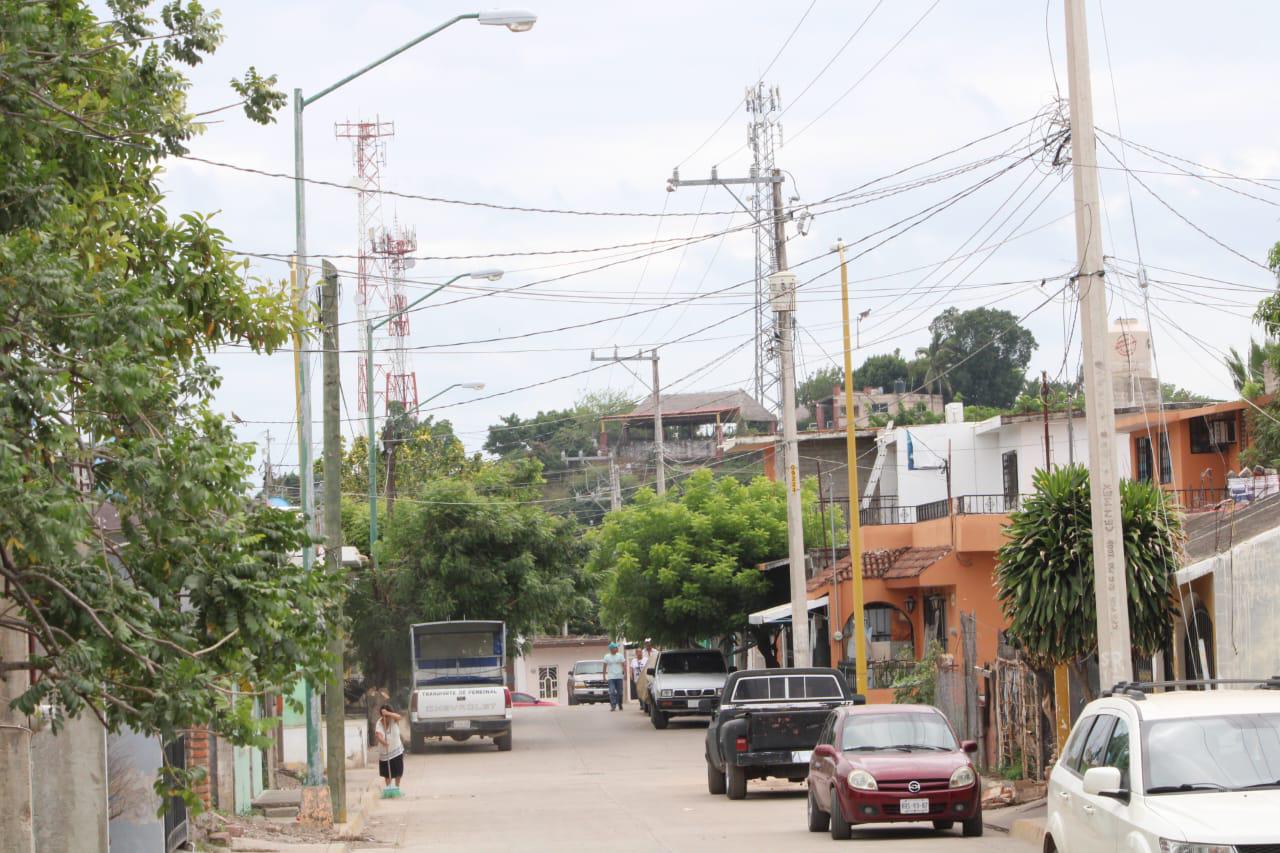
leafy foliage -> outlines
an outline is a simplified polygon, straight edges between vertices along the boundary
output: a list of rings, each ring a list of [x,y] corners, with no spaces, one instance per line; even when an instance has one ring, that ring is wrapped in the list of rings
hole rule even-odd
[[[1026,369],[1037,343],[1031,332],[1020,326],[1015,315],[1003,310],[982,307],[963,311],[949,307],[930,323],[932,339],[929,347],[918,355],[928,364],[928,376],[939,377],[942,393],[949,400],[961,395],[971,405],[1004,407],[1012,404],[1024,386]]]
[[[208,353],[233,341],[265,353],[284,345],[301,325],[284,284],[253,282],[227,249],[225,236],[200,215],[166,216],[157,177],[161,157],[180,152],[198,129],[186,111],[184,66],[194,66],[221,41],[219,26],[197,3],[167,2],[158,31],[140,0],[109,1],[112,21],[98,21],[87,2],[61,3],[4,2],[0,74],[0,326],[0,572],[7,588],[5,625],[30,634],[37,648],[26,662],[42,676],[13,704],[27,714],[46,702],[70,716],[91,708],[113,732],[128,727],[170,739],[182,729],[205,724],[237,743],[265,742],[249,711],[251,691],[281,687],[325,670],[323,624],[340,582],[322,570],[306,573],[287,558],[306,541],[299,517],[249,501],[250,453],[211,405],[219,380]],[[270,92],[271,79],[252,74],[242,85],[253,118],[263,122],[280,99]],[[186,781],[171,775],[159,787]]]
[[[796,401],[798,405],[809,405],[831,396],[834,388],[844,386],[844,370],[828,365],[813,372],[802,382],[797,386]]]
[[[909,381],[910,367],[906,359],[902,357],[898,349],[890,354],[880,354],[869,356],[854,372],[854,380],[855,390],[860,390],[867,387],[882,388],[887,392],[893,391],[894,383],[899,380]]]
[[[910,672],[897,678],[892,685],[895,703],[934,705],[936,701],[938,682],[941,663],[944,652],[940,644],[934,640],[928,646],[922,659],[916,662]]]
[[[1211,403],[1213,399],[1205,395],[1182,388],[1172,383],[1161,383],[1161,393],[1164,403]]]
[[[726,635],[744,629],[749,613],[770,605],[768,578],[755,567],[760,563],[787,556],[786,495],[784,485],[759,477],[746,485],[732,478],[716,478],[704,468],[687,477],[679,492],[660,497],[647,489],[640,490],[632,504],[608,515],[602,527],[593,532],[588,570],[601,576],[605,624],[628,636],[647,636],[662,644],[681,644],[692,640]],[[818,509],[816,480],[803,483],[805,545],[816,546],[823,542],[823,523]],[[837,518],[837,530],[845,529]]]
[[[1059,664],[1074,664],[1097,650],[1097,633],[1088,470],[1077,465],[1039,471],[1034,475],[1035,492],[1011,518],[1007,540],[998,553],[995,579],[999,601],[1010,624],[1008,636],[1037,666],[1050,667]],[[1134,653],[1148,656],[1163,648],[1170,635],[1173,612],[1171,602],[1182,537],[1182,516],[1173,501],[1153,484],[1122,480],[1120,502],[1128,586],[1131,639]]]
[[[521,456],[537,458],[547,468],[562,465],[562,455],[595,455],[600,418],[605,415],[624,413],[633,409],[635,403],[621,392],[606,391],[584,395],[571,409],[540,411],[536,416],[526,419],[514,414],[502,417],[500,424],[491,426],[484,448],[488,452],[505,459]]]
[[[539,464],[487,463],[465,477],[440,477],[428,481],[396,503],[395,513],[384,519],[385,538],[378,545],[380,567],[363,573],[348,601],[353,641],[367,679],[375,685],[397,687],[406,682],[410,667],[407,629],[415,622],[470,618],[502,619],[512,637],[540,634],[589,609],[587,580],[581,569],[586,549],[572,521],[549,514],[536,504]],[[354,523],[367,544],[367,508],[351,508],[344,515],[344,525]]]

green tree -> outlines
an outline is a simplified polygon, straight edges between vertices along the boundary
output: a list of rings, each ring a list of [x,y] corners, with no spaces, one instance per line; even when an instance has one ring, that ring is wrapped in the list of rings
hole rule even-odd
[[[971,405],[1004,407],[1012,404],[1025,384],[1026,368],[1037,345],[1033,333],[1019,325],[1016,315],[1008,311],[983,307],[962,311],[948,307],[929,324],[932,335],[930,346],[917,356],[927,360],[926,381],[942,380],[942,393],[949,400],[960,394]]]
[[[998,552],[995,576],[998,600],[1009,623],[1008,637],[1026,654],[1034,666],[1049,668],[1063,663],[1073,668],[1084,685],[1083,660],[1097,651],[1097,635],[1089,480],[1088,470],[1076,464],[1034,474],[1035,493],[1011,516],[1007,541]],[[1149,483],[1122,480],[1120,502],[1129,599],[1129,618],[1133,653],[1148,656],[1163,648],[1171,635],[1176,572],[1183,533],[1181,512],[1164,491]]]
[[[410,669],[408,629],[415,622],[470,618],[502,619],[512,638],[546,632],[587,609],[588,583],[581,570],[586,548],[573,522],[546,512],[537,503],[537,462],[517,464],[488,463],[466,477],[439,478],[426,482],[413,496],[405,495],[385,523],[385,538],[379,544],[380,569],[363,573],[348,601],[353,640],[366,678],[373,684],[397,688],[406,683]],[[367,513],[351,508],[352,521],[367,524]]]
[[[813,372],[797,387],[796,398],[797,404],[807,406],[831,396],[834,388],[844,386],[844,371],[834,366],[826,366]]]
[[[250,501],[251,453],[211,404],[220,377],[207,356],[231,342],[265,353],[285,345],[300,326],[284,284],[252,281],[206,216],[168,217],[157,178],[163,157],[180,153],[198,129],[188,111],[183,66],[194,66],[220,42],[219,26],[197,3],[166,2],[158,27],[140,0],[110,0],[110,21],[100,21],[85,2],[32,3],[7,0],[0,44],[0,328],[0,571],[7,597],[6,628],[28,633],[34,650],[27,659],[3,661],[0,671],[29,667],[41,676],[12,705],[28,715],[47,704],[70,716],[92,710],[112,732],[129,727],[169,740],[185,728],[205,725],[236,743],[267,742],[248,709],[255,690],[285,688],[300,676],[318,677],[325,669],[323,624],[339,584],[322,569],[305,573],[287,557],[306,542],[299,516]],[[253,71],[237,87],[250,118],[264,122],[284,98]],[[191,778],[166,771],[156,782],[161,794],[184,788]]]
[[[888,392],[892,392],[896,381],[910,382],[910,367],[906,359],[902,357],[898,349],[890,354],[879,354],[870,356],[854,372],[854,381],[855,391],[868,387],[881,388]],[[908,384],[908,391],[915,387]]]
[[[605,623],[632,637],[648,636],[663,644],[683,644],[695,640],[728,635],[747,628],[747,614],[772,604],[768,577],[755,567],[763,562],[787,556],[786,494],[784,485],[758,477],[748,485],[728,477],[716,478],[705,468],[685,480],[678,493],[660,497],[647,489],[640,490],[632,504],[608,515],[602,527],[593,532],[588,571],[600,575]],[[823,523],[818,507],[816,480],[803,483],[805,545],[812,547],[823,544]],[[759,644],[768,661],[772,656],[766,642]],[[837,519],[837,530],[844,530],[843,522]]]
[[[565,455],[595,455],[601,417],[631,411],[635,402],[622,392],[605,391],[586,394],[569,409],[540,411],[533,418],[523,418],[514,413],[501,418],[501,423],[490,427],[484,450],[503,459],[521,456],[538,458],[547,469],[561,466]]]
[[[1182,388],[1172,383],[1161,383],[1161,393],[1164,403],[1211,403],[1213,399],[1205,395]]]

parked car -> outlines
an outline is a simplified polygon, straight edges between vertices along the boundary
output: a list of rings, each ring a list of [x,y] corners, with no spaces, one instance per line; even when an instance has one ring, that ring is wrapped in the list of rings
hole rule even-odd
[[[608,686],[605,677],[604,663],[602,659],[577,661],[570,670],[568,680],[569,687],[567,704],[572,705],[608,702]]]
[[[536,697],[531,694],[523,692],[512,692],[511,696],[514,707],[539,707],[558,706],[557,702]]]
[[[788,668],[740,671],[730,675],[725,683],[720,703],[706,734],[705,745],[708,790],[712,794],[727,794],[731,800],[746,797],[747,780],[777,777],[800,783],[807,777],[810,758],[826,719],[834,708],[863,699],[853,695],[844,676],[833,668]]]
[[[1271,689],[1237,689],[1225,682],[1171,682],[1120,686],[1085,706],[1050,777],[1044,851],[1065,853],[1108,849],[1157,853],[1247,853],[1280,849],[1280,826],[1275,819],[1280,803],[1280,678],[1254,683]],[[1175,687],[1187,685],[1218,688],[1149,693],[1156,686]]]
[[[960,821],[965,836],[983,835],[980,778],[968,755],[978,750],[975,741],[959,742],[943,713],[928,705],[843,706],[831,712],[821,731],[809,765],[808,828],[815,833],[829,829],[833,839],[848,839],[855,824],[868,823],[931,821],[936,830],[949,830]]]
[[[712,716],[718,705],[720,694],[730,670],[722,653],[717,649],[695,649],[662,650],[646,670],[645,689],[645,701],[653,727],[665,730],[672,716]]]

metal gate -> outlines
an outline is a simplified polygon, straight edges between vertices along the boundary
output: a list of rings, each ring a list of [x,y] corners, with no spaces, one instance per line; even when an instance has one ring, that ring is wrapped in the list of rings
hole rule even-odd
[[[163,820],[166,853],[171,853],[187,843],[189,834],[187,810],[185,802],[179,797],[170,798]],[[168,744],[163,748],[165,765],[177,770],[186,770],[186,736],[180,736]]]

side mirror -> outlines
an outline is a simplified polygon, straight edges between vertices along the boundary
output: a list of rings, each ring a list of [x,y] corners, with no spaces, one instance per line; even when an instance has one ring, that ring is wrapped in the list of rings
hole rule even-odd
[[[963,752],[970,754],[975,754],[978,750],[978,745],[976,741],[972,740],[963,740],[960,745]]]
[[[728,669],[729,674],[735,673],[739,671],[738,667],[734,666],[730,666]]]
[[[813,751],[814,755],[821,755],[827,757],[832,756],[835,752],[834,747],[828,744],[818,744]]]
[[[1121,773],[1119,769],[1114,767],[1096,767],[1086,770],[1082,782],[1083,792],[1090,795],[1110,798],[1128,802],[1129,798],[1129,791],[1121,787]]]
[[[654,676],[655,674],[655,669],[653,668],[649,668],[645,670],[646,674],[650,676]]]
[[[850,697],[850,704],[857,706],[866,705],[866,697],[862,694],[855,694]]]

